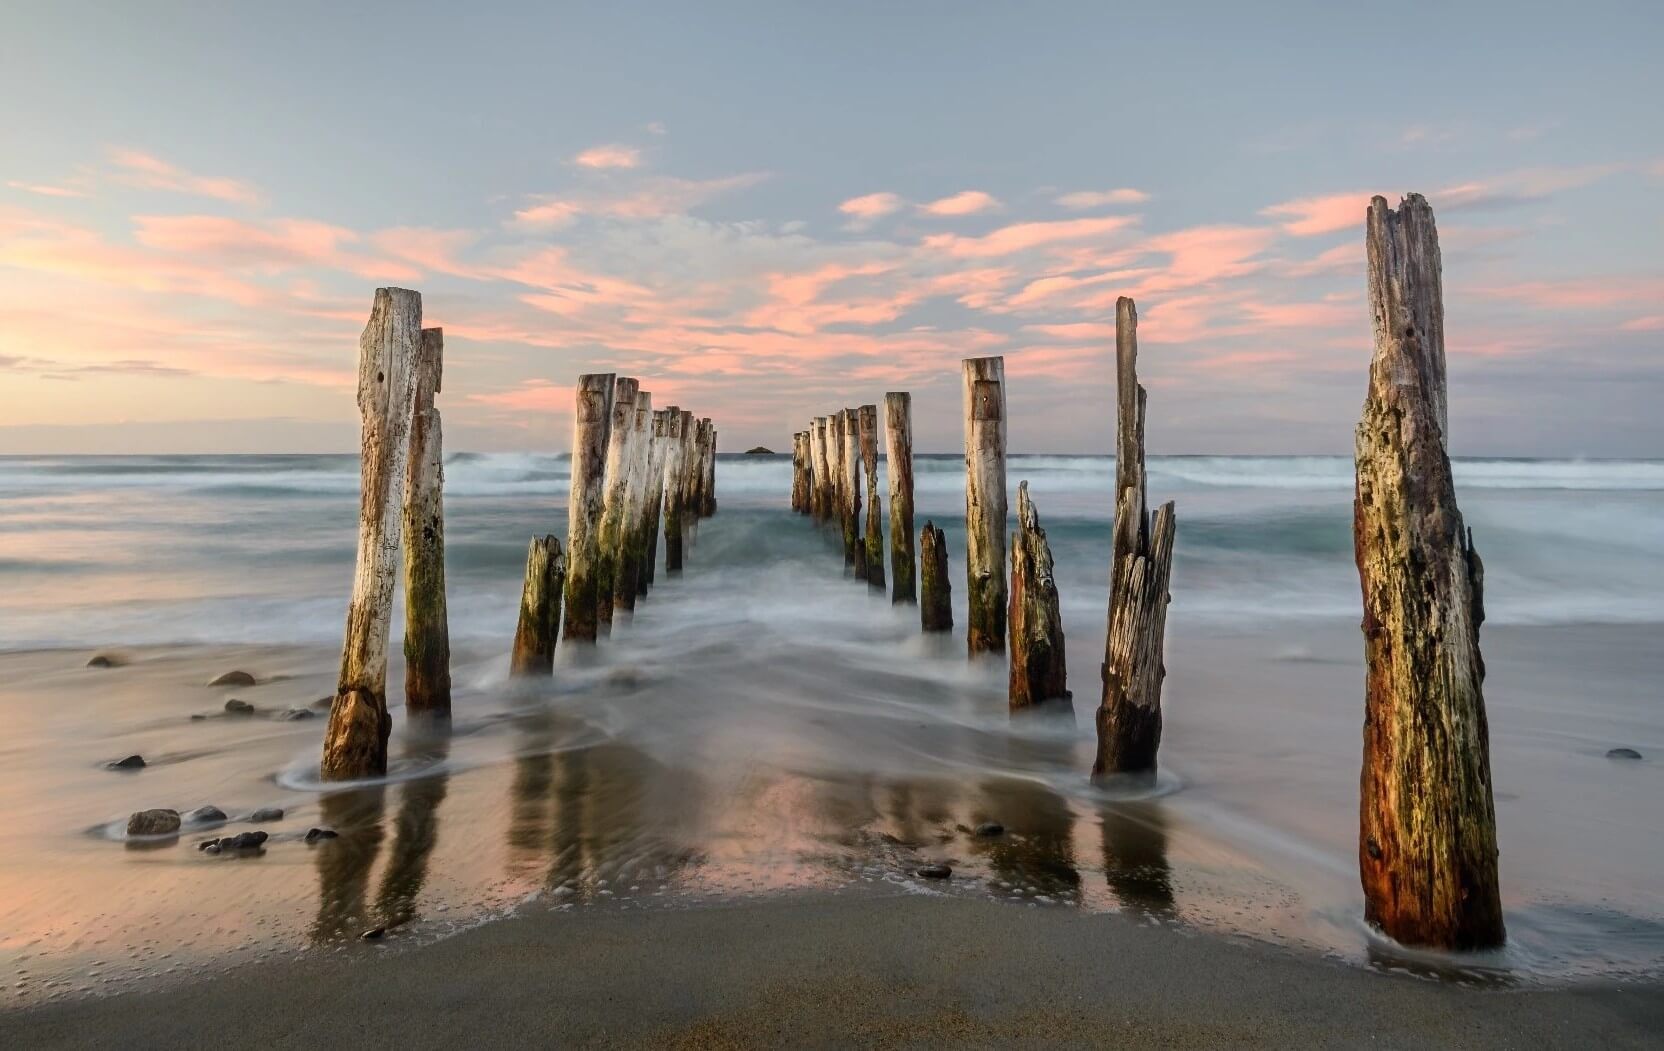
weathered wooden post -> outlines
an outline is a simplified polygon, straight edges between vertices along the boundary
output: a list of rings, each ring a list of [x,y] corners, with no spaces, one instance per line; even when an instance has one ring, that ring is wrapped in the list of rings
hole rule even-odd
[[[654,411],[646,486],[645,532],[642,569],[638,583],[638,597],[647,595],[656,579],[657,557],[665,494],[664,479],[670,441],[668,433],[673,410]]]
[[[701,491],[702,501],[700,512],[702,517],[713,517],[717,510],[716,487],[716,470],[718,443],[718,433],[712,421],[708,419],[705,422],[707,430],[706,454],[704,464],[704,478]]]
[[[1005,482],[1006,437],[1003,356],[965,359],[963,363],[963,406],[965,421],[966,500],[968,615],[967,645],[969,654],[1004,652],[1006,639],[1007,588],[1006,579],[1006,521],[1008,510]]]
[[[1098,749],[1092,773],[1095,782],[1122,775],[1154,778],[1162,725],[1161,692],[1164,675],[1163,651],[1170,570],[1176,522],[1171,501],[1152,517],[1147,515],[1144,434],[1146,393],[1137,380],[1136,308],[1131,298],[1121,297],[1117,305],[1117,393],[1116,513],[1113,540],[1110,601],[1105,660],[1102,666],[1103,693],[1097,716]]]
[[[792,470],[791,508],[795,514],[807,513],[805,495],[808,491],[806,459],[806,432],[794,432],[792,439]]]
[[[920,608],[922,630],[927,633],[951,631],[953,626],[950,581],[944,532],[927,520],[920,534],[920,550],[922,597]]]
[[[911,398],[909,392],[890,392],[885,395],[885,425],[890,527],[892,602],[896,604],[916,602],[917,592],[913,545],[913,482],[911,436]]]
[[[339,681],[323,743],[320,773],[324,780],[345,780],[384,775],[391,721],[384,696],[391,608],[399,551],[402,492],[409,452],[409,430],[416,387],[413,366],[421,339],[421,296],[415,290],[378,288],[367,325],[360,338],[357,401],[361,415],[361,495],[356,570],[347,619]]]
[[[831,513],[832,495],[835,489],[833,470],[834,459],[830,451],[830,438],[831,420],[825,416],[813,418],[811,432],[811,451],[815,484],[811,495],[813,514],[817,521],[825,521]]]
[[[621,559],[628,497],[628,475],[639,381],[635,378],[619,377],[614,380],[604,466],[603,505],[597,535],[595,569],[595,604],[597,632],[602,635],[610,634],[613,612],[613,598],[618,568]]]
[[[1498,886],[1497,847],[1479,630],[1483,617],[1483,567],[1457,504],[1447,448],[1448,426],[1440,251],[1432,209],[1420,195],[1411,194],[1394,211],[1377,195],[1368,208],[1366,237],[1368,285],[1375,341],[1368,393],[1356,433],[1355,550],[1361,585],[1367,672],[1359,858],[1368,921],[1402,944],[1474,950],[1501,944],[1506,936]]]
[[[448,720],[451,713],[451,685],[444,549],[443,465],[441,417],[433,401],[442,384],[443,338],[440,328],[422,329],[415,370],[415,388],[403,509],[404,588],[406,613],[404,646],[406,711],[410,715]]]
[[[511,655],[511,675],[532,676],[552,674],[552,664],[560,628],[562,599],[566,572],[565,559],[558,539],[551,535],[530,541],[520,609]]]
[[[644,549],[650,538],[647,523],[648,476],[654,417],[651,393],[637,389],[630,429],[623,515],[618,559],[612,584],[611,601],[615,607],[633,611],[642,586],[641,576],[646,555]]]
[[[876,405],[863,405],[859,410],[861,454],[868,500],[863,545],[865,577],[870,587],[883,592],[885,584],[884,557],[882,527],[882,501],[878,489],[877,443],[878,419]]]
[[[866,550],[861,534],[861,492],[863,480],[858,410],[846,407],[843,411],[843,466],[845,474],[843,481],[844,504],[842,521],[847,564],[851,566],[856,579],[866,579]]]
[[[687,446],[684,431],[691,415],[671,405],[668,413],[666,434],[667,448],[663,477],[663,528],[666,553],[665,562],[667,573],[681,573],[683,565],[683,535],[682,514],[684,501],[681,488]]]
[[[563,638],[569,641],[594,642],[597,634],[597,601],[600,561],[599,525],[604,506],[605,460],[609,440],[615,373],[581,375],[576,389],[567,546],[567,567]]]
[[[678,496],[682,511],[681,522],[683,555],[684,563],[688,546],[687,535],[697,529],[697,504],[694,490],[698,467],[698,421],[688,409],[682,412],[682,434],[683,456],[678,484]]]
[[[1010,638],[1009,709],[1014,713],[1041,706],[1072,709],[1066,678],[1065,642],[1049,545],[1024,481],[1019,485],[1017,519],[1018,527],[1012,538],[1009,613],[1008,619]]]
[[[847,486],[849,470],[847,465],[845,435],[845,414],[840,410],[828,416],[828,454],[832,475],[829,514],[844,544],[844,560],[846,566],[853,566],[853,551],[850,534],[846,527]]]

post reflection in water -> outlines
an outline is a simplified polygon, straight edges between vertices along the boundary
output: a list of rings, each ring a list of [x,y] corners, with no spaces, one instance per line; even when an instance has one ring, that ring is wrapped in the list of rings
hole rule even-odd
[[[974,815],[976,821],[995,820],[1004,825],[1007,832],[998,838],[977,842],[994,873],[1007,883],[1064,901],[1079,902],[1081,878],[1076,865],[1073,839],[1074,815],[1067,801],[1055,791],[1038,782],[1011,778],[994,778],[981,784],[981,801]]]
[[[355,936],[370,926],[368,910],[369,878],[384,836],[385,785],[374,785],[323,796],[320,801],[323,823],[338,833],[336,838],[321,841],[315,846],[320,898],[319,912],[310,932],[311,941],[321,944]]]
[[[422,738],[413,738],[407,743],[406,757],[433,773],[406,782],[400,787],[401,800],[396,822],[391,856],[383,873],[377,900],[383,924],[390,928],[416,919],[416,902],[427,875],[429,859],[437,841],[438,829],[438,810],[448,791],[449,774],[445,763],[449,756],[450,742],[448,734],[436,731]]]
[[[1100,814],[1105,877],[1111,892],[1125,908],[1156,916],[1171,917],[1176,912],[1168,853],[1167,815],[1160,800],[1105,805]]]

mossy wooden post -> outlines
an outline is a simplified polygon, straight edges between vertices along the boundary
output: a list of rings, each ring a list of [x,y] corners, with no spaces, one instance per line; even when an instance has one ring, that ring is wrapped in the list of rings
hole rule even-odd
[[[1361,786],[1359,861],[1367,921],[1403,944],[1465,950],[1499,946],[1506,937],[1498,887],[1497,846],[1479,630],[1483,617],[1483,567],[1458,508],[1448,454],[1448,425],[1440,250],[1432,210],[1422,196],[1411,194],[1393,211],[1382,196],[1372,199],[1366,219],[1367,274],[1375,342],[1367,397],[1356,433],[1355,551],[1362,591],[1366,665],[1366,710]]]
[[[681,489],[687,445],[684,439],[684,429],[691,415],[671,405],[668,413],[666,436],[667,449],[663,477],[663,528],[665,547],[665,562],[667,573],[679,574],[683,567],[683,529],[682,520],[683,502]]]
[[[619,564],[623,554],[628,495],[628,475],[634,429],[635,403],[639,390],[639,380],[628,377],[617,377],[614,381],[603,473],[603,506],[597,534],[595,566],[595,604],[597,634],[610,634],[613,612],[613,596]]]
[[[1176,521],[1171,501],[1152,517],[1147,514],[1144,433],[1146,394],[1137,379],[1136,307],[1130,298],[1121,297],[1117,305],[1117,408],[1116,511],[1112,545],[1111,590],[1100,705],[1096,716],[1098,746],[1092,773],[1095,782],[1128,775],[1148,780],[1155,775],[1162,726],[1161,695],[1164,673],[1163,652],[1170,571]]]
[[[944,532],[927,520],[920,535],[921,593],[920,613],[922,630],[927,633],[951,631],[953,625],[950,581]]]
[[[711,420],[707,419],[705,423],[707,431],[704,465],[704,478],[701,490],[701,502],[700,513],[701,517],[713,517],[717,509],[716,486],[716,469],[718,445],[718,432]]]
[[[682,546],[684,564],[688,547],[687,535],[697,529],[697,506],[694,490],[698,458],[698,422],[690,410],[682,410],[682,459],[678,484],[678,498],[681,510],[680,526],[683,537]]]
[[[858,410],[846,407],[843,411],[843,491],[842,526],[846,556],[846,565],[850,566],[856,578],[864,580],[867,576],[865,547],[861,534],[861,494],[863,478]]]
[[[890,392],[885,395],[886,468],[889,500],[890,550],[892,602],[896,604],[917,602],[917,588],[913,541],[914,520],[911,421],[911,397],[909,392]]]
[[[391,721],[386,704],[385,689],[391,608],[399,555],[402,494],[409,453],[409,431],[416,388],[414,366],[421,340],[422,299],[417,291],[382,287],[376,291],[371,314],[360,339],[357,401],[361,415],[361,495],[356,568],[346,625],[340,676],[323,743],[320,773],[324,780],[337,781],[379,776],[385,773]]]
[[[845,438],[845,414],[840,410],[828,416],[828,453],[831,478],[829,517],[844,545],[844,558],[846,567],[853,565],[853,552],[850,534],[846,528],[847,484],[849,474]]]
[[[406,615],[404,644],[406,713],[443,721],[451,715],[451,686],[444,548],[443,458],[441,417],[433,401],[441,388],[443,361],[443,337],[440,328],[422,329],[418,354],[403,511],[404,586]]]
[[[656,569],[658,562],[659,534],[663,516],[665,467],[668,455],[670,421],[674,410],[653,411],[652,436],[649,454],[645,495],[646,499],[643,560],[637,587],[638,598],[647,595],[656,579]]]
[[[794,432],[792,439],[792,483],[790,499],[791,510],[795,513],[806,513],[804,496],[807,490],[806,456],[805,451],[806,437],[804,432]]]
[[[884,551],[882,520],[883,501],[878,489],[878,414],[876,405],[863,405],[859,410],[860,441],[867,497],[867,504],[863,545],[865,578],[871,588],[882,592],[885,588]]]
[[[1003,356],[965,359],[963,363],[963,404],[965,432],[968,618],[967,645],[969,654],[1004,653],[1006,641],[1007,590],[1006,575],[1006,521],[1008,510],[1005,481],[1006,436]]]
[[[520,609],[511,655],[511,674],[517,676],[550,675],[561,621],[562,596],[566,572],[566,564],[559,540],[553,535],[532,539],[529,548]]]
[[[1024,481],[1019,484],[1016,532],[1012,536],[1010,593],[1008,617],[1010,639],[1009,710],[1014,713],[1042,706],[1071,710],[1070,694],[1067,685],[1064,635],[1049,545]]]
[[[835,487],[833,473],[834,458],[831,453],[830,442],[831,421],[827,416],[814,417],[811,430],[811,449],[814,486],[811,494],[813,515],[816,521],[823,522],[830,516]]]
[[[612,583],[611,600],[614,607],[633,612],[641,586],[645,547],[651,536],[647,522],[648,476],[654,417],[651,392],[637,390],[634,401],[625,471],[626,479],[618,558]]]
[[[600,522],[604,506],[605,468],[616,374],[582,374],[575,392],[575,415],[571,465],[565,606],[562,633],[566,641],[594,643],[598,631],[597,599],[600,568]]]

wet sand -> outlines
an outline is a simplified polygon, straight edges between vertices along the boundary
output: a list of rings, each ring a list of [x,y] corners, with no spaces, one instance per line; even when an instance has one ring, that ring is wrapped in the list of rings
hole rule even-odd
[[[1664,993],[1656,983],[1561,989],[1499,990],[1379,974],[1271,948],[1149,926],[1124,915],[1092,915],[954,898],[861,891],[679,911],[601,907],[515,918],[418,948],[365,944],[344,956],[245,967],[214,979],[157,992],[55,1004],[0,1017],[0,1034],[11,1047],[219,1047],[232,1040],[274,1047],[643,1046],[702,1047],[854,1046],[1391,1047],[1655,1047],[1664,1027]]]

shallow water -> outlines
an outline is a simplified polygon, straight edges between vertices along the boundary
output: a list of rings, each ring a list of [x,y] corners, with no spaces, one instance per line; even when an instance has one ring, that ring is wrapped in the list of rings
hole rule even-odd
[[[24,1001],[109,989],[275,954],[409,944],[513,910],[608,901],[634,907],[689,907],[722,897],[878,883],[914,892],[989,895],[1035,906],[1131,910],[1156,922],[1269,939],[1360,962],[1503,982],[1653,976],[1664,973],[1664,833],[1658,825],[1664,660],[1654,642],[1664,603],[1664,465],[1489,460],[1458,465],[1462,501],[1487,564],[1486,658],[1509,948],[1477,958],[1416,958],[1372,941],[1361,924],[1354,855],[1362,674],[1350,540],[1350,464],[1340,459],[1165,458],[1151,465],[1151,497],[1180,501],[1162,779],[1153,791],[1114,796],[1086,785],[1105,607],[1110,460],[1014,456],[1012,479],[1028,479],[1057,558],[1077,701],[1074,725],[1008,720],[1001,664],[965,662],[962,638],[922,638],[914,616],[844,577],[835,543],[786,509],[790,464],[781,458],[722,458],[718,517],[702,522],[683,577],[668,578],[591,658],[564,651],[553,684],[510,684],[505,665],[527,536],[563,530],[564,459],[462,455],[447,463],[447,525],[458,720],[445,740],[408,735],[399,708],[388,782],[325,796],[314,772],[323,719],[284,723],[274,716],[330,693],[351,570],[357,472],[350,457],[0,459],[0,707],[9,727],[0,751],[0,971],[9,998]],[[125,842],[121,827],[133,808],[210,804],[238,820],[258,805],[286,808],[262,855],[208,857],[193,848],[215,830],[187,828],[175,841]],[[962,467],[950,456],[919,462],[919,515],[948,527],[955,579],[962,574]],[[202,683],[233,666],[259,675],[256,689],[209,689]],[[132,663],[109,671],[81,667],[94,650],[127,654]],[[101,763],[137,752],[152,764],[135,774],[105,771]],[[913,874],[931,860],[955,865],[947,885]],[[299,837],[313,824],[334,827],[341,837],[309,846]],[[244,719],[220,711],[233,695],[260,709]],[[1650,757],[1638,764],[1605,759],[1620,744]],[[1005,836],[975,836],[984,821],[1003,823]],[[368,947],[357,936],[377,926],[391,933]]]

